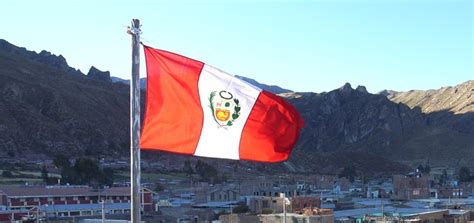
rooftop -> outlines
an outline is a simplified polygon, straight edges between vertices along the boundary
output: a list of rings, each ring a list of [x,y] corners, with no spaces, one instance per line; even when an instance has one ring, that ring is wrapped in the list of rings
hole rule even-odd
[[[361,217],[365,215],[370,215],[375,216],[379,215],[381,216],[382,211],[381,207],[378,207],[374,208],[368,208],[352,209],[339,211],[335,211],[334,214],[335,218],[354,217]],[[419,214],[430,212],[442,211],[445,209],[436,209],[414,208],[397,208],[390,206],[386,206],[383,211],[385,214],[389,213],[393,213],[393,215],[404,216],[414,215]]]
[[[130,187],[114,187],[97,190],[87,186],[10,186],[0,185],[0,194],[2,192],[11,198],[13,197],[17,198],[32,197],[44,197],[67,196],[69,197],[74,196],[97,196],[98,194],[110,196],[130,196]]]

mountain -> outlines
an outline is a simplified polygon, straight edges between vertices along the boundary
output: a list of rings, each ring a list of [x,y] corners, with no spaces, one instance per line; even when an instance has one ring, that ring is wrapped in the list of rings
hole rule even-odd
[[[252,79],[246,77],[240,76],[235,76],[238,78],[247,82],[264,90],[277,94],[284,93],[289,93],[293,91],[286,89],[273,85],[268,85],[260,83]],[[130,80],[127,80],[116,77],[111,77],[113,83],[121,83],[129,85]],[[146,89],[146,78],[140,78],[140,85],[141,89]]]
[[[81,71],[73,68],[68,65],[65,58],[61,55],[57,56],[52,54],[49,52],[44,50],[39,53],[33,51],[29,51],[24,48],[17,47],[10,43],[5,40],[0,39],[0,52],[7,54],[16,56],[36,62],[42,64],[46,65],[52,68],[55,68],[69,74],[83,75]]]
[[[129,85],[130,81],[130,80],[123,79],[116,77],[111,77],[112,82],[116,83],[120,83],[124,84]],[[140,78],[140,88],[142,89],[146,89],[146,78]]]
[[[94,79],[103,81],[110,82],[112,81],[109,71],[101,71],[95,67],[93,66],[92,66],[89,71],[87,75],[87,77]]]
[[[5,40],[0,39],[0,52],[6,55],[12,56],[28,60],[37,64],[41,64],[51,68],[57,69],[57,70],[67,74],[81,76],[85,75],[78,69],[73,68],[69,66],[65,58],[61,55],[57,56],[47,51],[43,50],[39,53],[34,52],[21,47],[18,47],[12,44]],[[107,71],[103,72],[92,66],[88,72],[87,77],[94,79],[110,82],[110,72]]]
[[[387,98],[394,102],[406,104],[411,108],[419,107],[423,113],[432,113],[446,111],[456,114],[465,114],[474,112],[474,100],[473,96],[474,92],[474,80],[470,80],[453,87],[444,87],[440,89],[423,91],[419,90],[413,90],[406,92],[400,92],[390,91]]]
[[[36,53],[10,45],[6,47],[5,42],[1,40],[0,57],[0,150],[4,157],[7,152],[10,156],[21,157],[37,154],[51,154],[66,153],[71,156],[85,154],[110,154],[127,153],[129,128],[127,124],[129,117],[128,95],[129,89],[125,86],[89,77],[67,66],[66,60],[62,57],[44,53]],[[93,75],[94,71],[88,75]]]
[[[272,85],[268,85],[260,83],[253,79],[242,76],[240,76],[236,75],[236,77],[249,83],[260,88],[261,89],[271,92],[275,94],[288,93],[292,92],[291,90],[285,89],[278,86]]]
[[[353,165],[359,171],[370,173],[382,172],[387,173],[407,171],[407,164],[413,166],[428,163],[432,166],[443,165],[472,165],[474,158],[473,148],[474,142],[472,105],[474,99],[472,81],[458,85],[431,91],[409,92],[398,92],[388,91],[384,94],[369,94],[362,85],[353,89],[350,83],[327,93],[299,93],[286,90],[280,95],[284,97],[298,109],[305,121],[305,126],[289,161],[278,164],[257,164],[249,162],[238,162],[248,165],[253,165],[264,169],[305,172],[338,173],[344,166]],[[22,158],[42,154],[51,155],[65,153],[71,156],[89,155],[95,156],[127,157],[129,149],[129,87],[122,83],[115,83],[116,79],[107,72],[101,71],[94,67],[85,75],[70,67],[62,56],[56,56],[50,53],[37,53],[12,45],[5,41],[0,41],[0,134],[0,157]],[[163,155],[175,160],[188,159],[181,156]]]
[[[305,121],[305,126],[297,145],[299,150],[312,154],[328,154],[336,152],[354,152],[367,153],[413,165],[423,164],[428,162],[436,165],[471,165],[474,161],[474,115],[472,107],[474,103],[474,86],[472,80],[454,87],[449,87],[431,91],[411,93],[399,93],[393,92],[386,96],[382,94],[369,94],[361,86],[353,90],[349,83],[338,89],[325,93],[293,93],[284,95],[301,113]]]
[[[407,105],[413,109],[420,109],[422,113],[426,114],[429,118],[427,122],[432,125],[441,125],[452,129],[458,131],[470,134],[474,134],[474,79],[452,87],[444,87],[440,89],[424,91],[416,90],[405,92],[393,92],[386,97],[396,103],[402,103]],[[474,152],[474,146],[472,148]]]

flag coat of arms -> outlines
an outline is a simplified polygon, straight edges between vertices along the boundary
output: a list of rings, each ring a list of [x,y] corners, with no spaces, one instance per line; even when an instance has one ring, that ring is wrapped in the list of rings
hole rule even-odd
[[[140,143],[142,149],[160,150],[176,153],[207,157],[268,162],[284,161],[288,158],[299,136],[303,121],[294,107],[280,97],[254,86],[223,71],[199,61],[166,51],[144,46],[147,71],[147,84],[146,107]]]

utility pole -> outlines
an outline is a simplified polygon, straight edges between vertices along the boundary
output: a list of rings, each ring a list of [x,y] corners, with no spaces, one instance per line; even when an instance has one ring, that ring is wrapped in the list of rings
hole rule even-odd
[[[280,197],[281,197],[283,201],[282,200],[283,206],[283,223],[286,223],[286,198],[285,193],[280,193]]]
[[[132,37],[132,75],[130,83],[130,125],[131,165],[131,223],[140,223],[140,197],[140,144],[139,146],[140,138],[140,77],[139,73],[140,65],[140,34],[141,32],[139,19],[133,19],[132,22],[131,27],[129,27],[128,32]]]
[[[101,211],[102,209],[101,214],[102,215],[101,222],[104,223],[105,221],[105,204],[104,200],[101,200]]]

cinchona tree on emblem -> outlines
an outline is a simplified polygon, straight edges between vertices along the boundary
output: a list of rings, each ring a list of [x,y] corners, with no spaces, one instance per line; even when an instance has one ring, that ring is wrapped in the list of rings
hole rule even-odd
[[[210,106],[214,119],[219,126],[232,126],[234,121],[240,116],[240,112],[241,108],[239,104],[239,100],[234,97],[232,93],[224,90],[218,92],[216,91],[212,91],[209,98]]]

